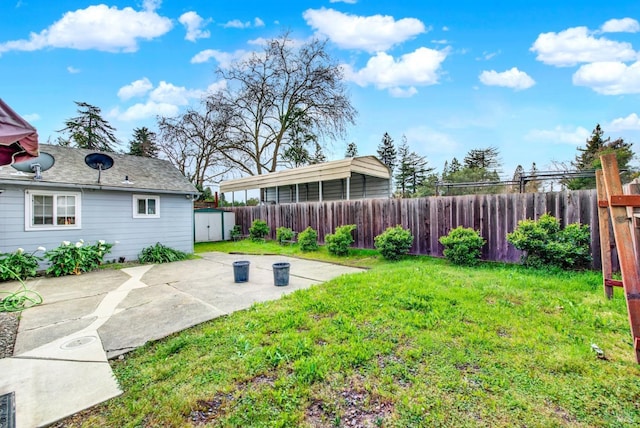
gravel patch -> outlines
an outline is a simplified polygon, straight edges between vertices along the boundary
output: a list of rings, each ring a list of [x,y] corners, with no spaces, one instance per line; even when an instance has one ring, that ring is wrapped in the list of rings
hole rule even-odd
[[[13,356],[13,351],[18,329],[20,312],[0,312],[0,358],[5,358]]]

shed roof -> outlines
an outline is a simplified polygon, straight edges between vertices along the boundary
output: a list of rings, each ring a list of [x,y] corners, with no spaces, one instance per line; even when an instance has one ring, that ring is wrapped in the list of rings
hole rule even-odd
[[[92,150],[41,144],[39,147],[40,151],[52,155],[55,161],[54,165],[46,171],[42,172],[42,180],[34,181],[32,173],[20,173],[12,167],[8,166],[0,167],[0,183],[7,183],[48,186],[93,188],[128,191],[149,191],[165,193],[180,193],[197,194],[197,190],[189,180],[181,174],[179,170],[166,160],[106,152],[114,160],[112,168],[101,171],[100,183],[98,183],[98,172],[85,164],[85,157],[89,154],[97,152]],[[128,176],[128,183],[124,180]]]
[[[350,177],[354,173],[386,179],[391,177],[390,169],[375,156],[360,156],[362,157],[347,158],[339,160],[279,171],[272,173],[246,177],[220,182],[220,192],[228,192],[272,187],[340,179]]]

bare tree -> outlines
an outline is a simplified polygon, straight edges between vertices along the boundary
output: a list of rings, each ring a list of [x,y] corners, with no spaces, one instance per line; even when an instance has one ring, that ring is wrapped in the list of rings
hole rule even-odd
[[[209,97],[202,105],[202,111],[190,109],[183,114],[173,118],[159,117],[158,122],[161,140],[159,144],[159,149],[198,189],[202,190],[206,182],[217,181],[232,168],[223,154],[226,149],[226,137],[228,130],[230,118],[230,112],[213,97]]]
[[[283,36],[267,41],[263,52],[253,54],[250,58],[234,63],[227,69],[218,69],[217,74],[228,82],[227,88],[214,97],[233,113],[228,135],[230,146],[222,153],[228,162],[246,174],[256,175],[275,171],[282,160],[282,154],[288,145],[293,143],[289,131],[301,120],[309,121],[304,127],[312,134],[321,137],[335,138],[344,136],[347,124],[354,123],[356,112],[348,98],[340,66],[331,59],[326,50],[326,41],[313,40],[297,47],[286,32]]]

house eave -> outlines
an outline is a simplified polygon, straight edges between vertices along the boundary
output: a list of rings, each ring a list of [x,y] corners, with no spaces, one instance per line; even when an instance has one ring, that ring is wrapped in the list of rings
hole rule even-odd
[[[0,179],[0,185],[9,185],[35,188],[39,187],[46,188],[62,188],[80,190],[92,190],[113,191],[145,193],[165,194],[198,195],[199,191],[189,190],[177,190],[155,189],[135,187],[128,187],[106,186],[96,184],[92,185],[88,184],[83,184],[63,183],[42,181],[14,179]]]

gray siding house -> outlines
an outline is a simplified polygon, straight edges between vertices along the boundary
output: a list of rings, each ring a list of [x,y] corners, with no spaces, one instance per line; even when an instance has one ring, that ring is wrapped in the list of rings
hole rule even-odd
[[[193,199],[199,192],[169,161],[112,153],[107,154],[114,160],[110,169],[94,170],[85,163],[85,157],[96,151],[50,145],[40,145],[40,153],[49,153],[55,162],[51,168],[42,172],[39,180],[34,173],[23,173],[10,166],[0,167],[0,252],[14,252],[18,247],[30,252],[42,246],[48,249],[56,248],[64,241],[92,243],[100,239],[115,244],[104,260],[136,260],[142,248],[159,243],[189,253],[193,253]]]

